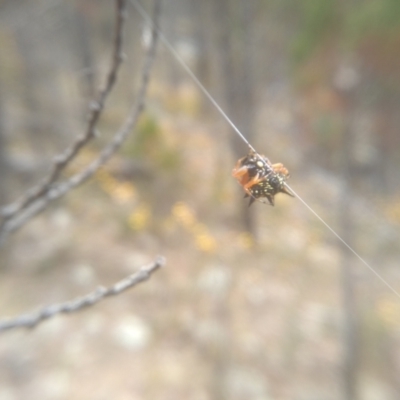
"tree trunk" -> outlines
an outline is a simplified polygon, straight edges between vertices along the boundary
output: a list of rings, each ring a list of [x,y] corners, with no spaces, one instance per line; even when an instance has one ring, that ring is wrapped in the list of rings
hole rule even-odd
[[[8,200],[7,193],[8,167],[6,157],[6,151],[5,128],[5,116],[3,96],[2,84],[2,80],[0,77],[0,208],[5,205]]]
[[[358,345],[357,322],[357,313],[355,295],[355,288],[354,269],[352,253],[347,247],[341,244],[341,257],[342,261],[341,272],[341,279],[343,302],[343,312],[344,316],[343,325],[343,382],[344,400],[357,400],[357,376],[359,353]],[[352,199],[352,193],[351,191],[353,180],[351,164],[351,158],[353,146],[353,135],[350,126],[350,118],[345,115],[345,129],[342,142],[343,143],[342,178],[343,185],[341,193],[340,212],[341,237],[349,246],[353,247],[354,230],[351,207]]]
[[[254,136],[254,125],[255,113],[254,109],[255,99],[255,86],[252,78],[254,74],[254,66],[251,43],[253,38],[252,31],[252,23],[255,12],[253,3],[247,1],[221,0],[216,3],[215,14],[218,18],[218,43],[224,94],[227,113],[238,128],[251,143]],[[241,222],[245,230],[255,236],[255,221],[253,213],[254,208],[249,208],[246,202],[240,197],[239,210]],[[243,157],[248,152],[248,148],[232,129],[230,143],[235,159]]]

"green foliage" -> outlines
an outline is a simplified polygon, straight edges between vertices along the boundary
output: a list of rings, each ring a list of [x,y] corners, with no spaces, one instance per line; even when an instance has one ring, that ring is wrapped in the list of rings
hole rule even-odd
[[[127,150],[130,156],[137,158],[145,158],[148,153],[152,151],[157,145],[160,140],[161,136],[161,132],[157,122],[155,118],[149,114],[144,114],[141,119],[136,130],[136,133],[134,141]]]
[[[296,64],[305,61],[312,53],[328,36],[338,21],[336,3],[334,0],[326,0],[322,1],[318,0],[306,0],[301,3],[302,27],[298,35],[293,42],[292,50],[293,60]]]
[[[180,164],[180,156],[176,149],[167,144],[163,132],[158,123],[155,117],[150,114],[146,113],[142,117],[136,131],[136,135],[133,136],[133,140],[127,144],[125,151],[125,155],[137,159],[150,160],[154,163],[156,167],[165,170],[175,170]]]
[[[366,2],[362,2],[353,7],[348,14],[346,23],[348,35],[352,38],[362,39],[363,37],[373,33],[381,35],[390,34],[393,29],[400,27],[400,2],[397,0],[371,0]]]
[[[325,146],[330,147],[338,140],[338,135],[340,135],[342,131],[342,128],[339,123],[337,116],[333,113],[321,112],[319,116],[316,119],[314,128],[316,132],[318,141]]]
[[[316,49],[322,46],[331,46],[335,44],[347,47],[354,47],[366,40],[372,35],[379,38],[378,42],[386,46],[385,41],[399,35],[400,25],[400,0],[376,0],[345,2],[339,2],[332,0],[321,1],[317,0],[307,0],[301,2],[300,19],[301,27],[292,45],[292,56],[295,64],[300,64],[308,59]]]

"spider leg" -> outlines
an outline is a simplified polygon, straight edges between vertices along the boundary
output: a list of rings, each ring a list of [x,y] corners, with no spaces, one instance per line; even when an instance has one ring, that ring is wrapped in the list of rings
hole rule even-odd
[[[243,186],[246,191],[253,186],[259,183],[264,179],[260,177],[258,173],[252,178],[244,185]]]
[[[246,179],[246,174],[248,177],[248,169],[244,166],[240,167],[236,166],[233,170],[232,172],[232,176],[236,178],[237,180],[241,181],[245,179]]]
[[[247,173],[247,168],[243,166],[242,167],[236,166],[235,167],[232,172],[232,176],[236,178],[240,178],[241,177]]]
[[[248,168],[245,166],[239,166],[239,164],[237,164],[233,170],[232,172],[232,176],[237,179],[237,180],[245,189],[245,185],[248,184],[250,178]]]

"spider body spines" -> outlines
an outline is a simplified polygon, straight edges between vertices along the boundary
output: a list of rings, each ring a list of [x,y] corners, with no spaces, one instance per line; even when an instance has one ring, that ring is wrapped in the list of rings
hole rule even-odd
[[[256,200],[264,198],[268,200],[269,204],[274,205],[274,196],[281,192],[291,196],[293,196],[285,184],[286,180],[290,176],[288,171],[284,165],[280,163],[272,164],[270,162],[266,157],[250,151],[248,155],[238,160],[232,174],[238,181],[245,191],[245,197],[250,197],[250,205]]]

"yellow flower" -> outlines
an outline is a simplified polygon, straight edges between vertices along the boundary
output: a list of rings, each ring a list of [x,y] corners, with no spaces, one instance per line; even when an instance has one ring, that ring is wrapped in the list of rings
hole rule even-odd
[[[183,202],[177,202],[173,207],[172,212],[174,216],[183,226],[188,227],[192,226],[196,221],[196,219],[195,215],[193,211],[188,205]]]
[[[123,183],[120,183],[115,186],[113,191],[110,193],[113,198],[114,199],[122,203],[127,202],[131,200],[135,197],[136,193],[136,191],[134,187],[131,183],[127,182]]]
[[[388,300],[389,299],[384,299],[379,302],[377,307],[379,315],[387,325],[396,326],[400,325],[400,304],[396,302]]]
[[[217,247],[217,244],[215,240],[211,235],[207,234],[200,234],[195,237],[195,242],[198,249],[202,251],[207,253],[211,253],[215,251]]]
[[[210,253],[215,251],[217,247],[216,241],[210,234],[206,226],[198,221],[194,212],[188,205],[183,202],[179,202],[174,205],[172,210],[172,214],[175,220],[194,236],[195,243],[198,249],[205,252]]]
[[[137,207],[135,211],[130,214],[128,221],[130,228],[136,231],[138,231],[144,229],[149,225],[151,217],[151,210],[149,206],[145,204],[142,204]]]
[[[387,203],[384,210],[387,217],[387,218],[391,220],[391,222],[400,223],[400,203],[397,199]]]
[[[100,186],[106,193],[110,194],[115,188],[118,183],[116,179],[108,172],[103,169],[100,169],[96,174],[96,179]]]
[[[255,244],[253,236],[249,233],[247,232],[243,232],[239,234],[238,237],[239,246],[246,250],[251,249],[254,245]]]

